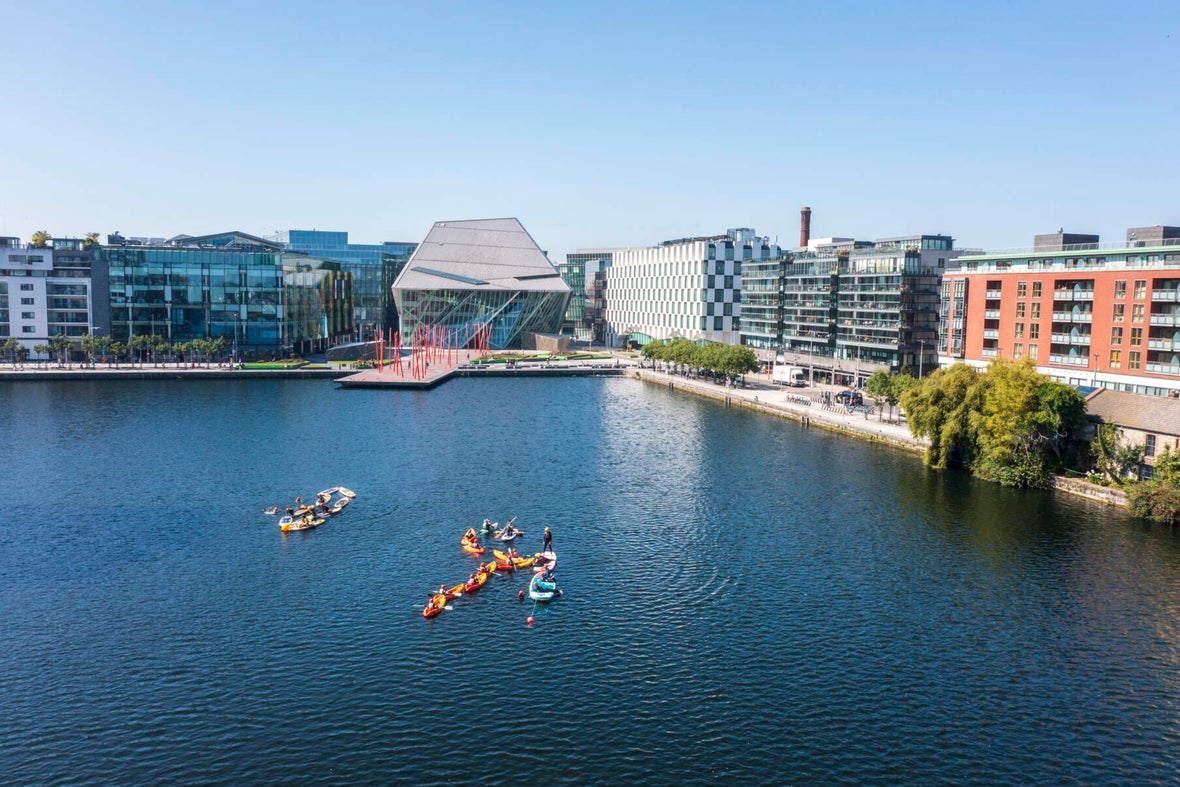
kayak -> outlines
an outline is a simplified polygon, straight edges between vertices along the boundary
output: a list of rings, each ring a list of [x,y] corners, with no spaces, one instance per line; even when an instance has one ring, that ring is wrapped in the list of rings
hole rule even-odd
[[[444,596],[449,600],[453,600],[461,597],[464,591],[464,584],[460,583],[445,590]]]
[[[494,534],[499,524],[491,522],[485,519],[485,523],[481,526],[480,533],[484,535]]]
[[[356,493],[348,488],[342,487],[336,487],[334,490],[344,497],[351,499],[356,497]]]
[[[484,564],[483,568],[486,573],[491,574],[495,573],[497,569],[497,565],[496,561],[489,561],[488,563]]]
[[[448,597],[444,594],[435,594],[423,609],[423,617],[428,618],[433,617],[440,613],[445,606]]]
[[[500,561],[495,564],[496,571],[515,571],[515,565],[509,560],[507,561]]]
[[[290,517],[284,516],[280,521],[280,528],[282,532],[286,532],[313,529],[323,524],[326,520],[322,518],[307,520],[302,519],[293,521]]]
[[[475,575],[475,579],[464,584],[464,591],[470,594],[477,591],[486,584],[489,575],[483,572],[480,572]]]
[[[529,597],[535,601],[549,601],[561,592],[557,591],[556,582],[547,581],[543,580],[540,576],[534,576],[529,585]]]
[[[511,559],[516,569],[530,568],[534,563],[534,557],[516,557]]]
[[[477,542],[464,539],[461,543],[462,550],[472,554],[480,555],[484,553],[484,548],[480,547]]]
[[[336,515],[342,512],[345,507],[351,502],[351,498],[345,497],[340,497],[337,501],[329,510],[330,515]]]
[[[534,556],[533,571],[539,573],[543,571],[547,568],[553,568],[556,566],[557,558],[556,554],[552,552],[546,552],[544,553],[538,553]]]
[[[524,531],[518,530],[514,530],[512,533],[505,534],[501,530],[494,535],[499,540],[505,542],[510,542],[520,536],[524,535]]]

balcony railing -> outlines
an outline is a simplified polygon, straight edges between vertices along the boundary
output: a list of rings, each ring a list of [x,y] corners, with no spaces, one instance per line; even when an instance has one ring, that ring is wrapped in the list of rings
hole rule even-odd
[[[1092,301],[1094,296],[1094,290],[1059,289],[1055,289],[1053,293],[1054,300],[1065,301]]]
[[[1168,339],[1148,339],[1148,348],[1154,350],[1180,350],[1180,340]]]
[[[1083,367],[1088,365],[1088,358],[1085,356],[1072,356],[1051,354],[1048,361],[1053,364],[1075,366],[1081,366]]]
[[[1177,314],[1173,313],[1153,313],[1150,317],[1150,324],[1155,325],[1164,325],[1171,326],[1180,325],[1177,319]]]
[[[983,337],[987,339],[998,339],[999,335],[999,331],[995,329],[985,329],[983,333]]]
[[[1161,364],[1153,363],[1146,363],[1146,371],[1153,373],[1160,374],[1175,375],[1180,376],[1180,365]]]
[[[1178,290],[1174,289],[1159,289],[1157,290],[1152,290],[1152,301],[1176,301]]]
[[[987,358],[993,358],[997,356],[998,350],[995,348],[984,348],[982,351],[982,357]]]
[[[1052,320],[1059,322],[1069,322],[1088,323],[1092,322],[1092,312],[1052,312]]]
[[[986,299],[1000,299],[1002,291],[1000,290],[986,290],[985,295]]]
[[[986,310],[984,314],[985,319],[1000,319],[1000,310]]]

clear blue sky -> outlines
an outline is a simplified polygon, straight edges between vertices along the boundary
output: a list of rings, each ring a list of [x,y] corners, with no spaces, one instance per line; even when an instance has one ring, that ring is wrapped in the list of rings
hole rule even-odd
[[[1120,240],[1127,226],[1180,222],[1180,2],[1006,2],[528,3],[66,3],[0,0],[4,28],[0,136],[5,165],[0,197],[0,233],[25,237],[42,228],[61,236],[91,232],[165,236],[237,229],[260,234],[292,228],[348,230],[354,243],[420,239],[435,220],[516,216],[555,260],[578,247],[652,244],[668,238],[749,226],[793,246],[802,204],[814,208],[813,234],[868,238],[920,232],[952,233],[963,246],[1030,246],[1032,235],[1059,227]]]

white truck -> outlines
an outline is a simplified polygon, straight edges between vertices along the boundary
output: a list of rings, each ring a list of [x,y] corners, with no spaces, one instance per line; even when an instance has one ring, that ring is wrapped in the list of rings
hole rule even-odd
[[[772,370],[772,379],[786,386],[795,387],[806,387],[808,383],[807,380],[807,372],[804,368],[776,364]]]

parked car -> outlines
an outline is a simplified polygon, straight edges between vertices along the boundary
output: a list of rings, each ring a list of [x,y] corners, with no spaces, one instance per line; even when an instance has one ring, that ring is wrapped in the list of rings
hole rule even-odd
[[[854,406],[863,405],[863,396],[861,392],[853,390],[845,390],[837,393],[835,397],[837,402],[846,406]]]

